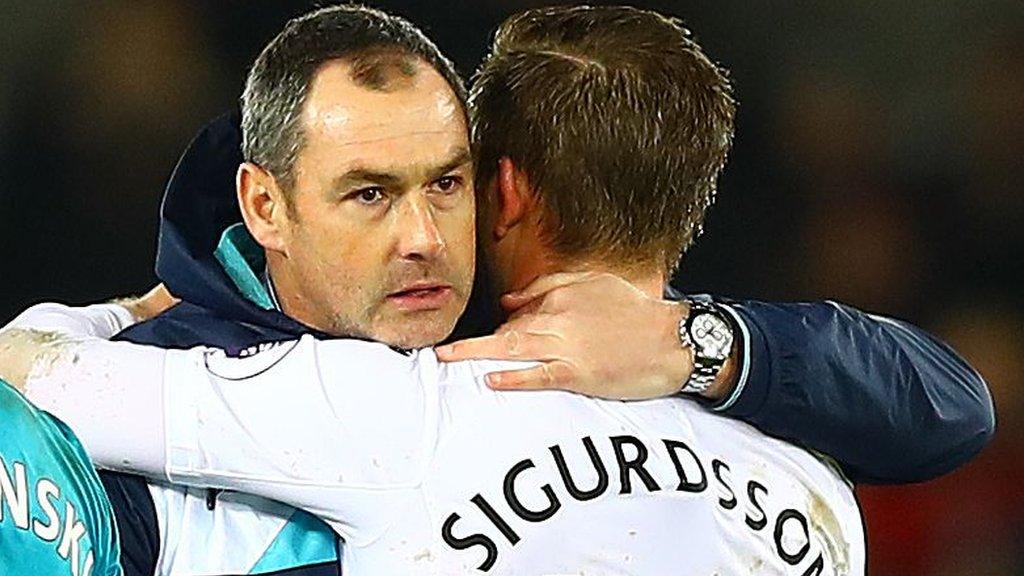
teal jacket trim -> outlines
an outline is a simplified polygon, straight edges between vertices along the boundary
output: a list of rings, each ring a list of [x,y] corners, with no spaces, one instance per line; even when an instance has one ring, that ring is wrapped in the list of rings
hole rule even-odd
[[[337,547],[337,537],[335,533],[325,528],[324,523],[307,512],[296,510],[287,523],[255,566],[250,570],[249,574],[264,574],[298,566],[330,562],[338,560]]]
[[[265,310],[271,310],[275,308],[271,297],[256,271],[265,268],[265,257],[262,249],[256,242],[242,223],[237,223],[224,230],[214,254],[226,273],[245,298]]]

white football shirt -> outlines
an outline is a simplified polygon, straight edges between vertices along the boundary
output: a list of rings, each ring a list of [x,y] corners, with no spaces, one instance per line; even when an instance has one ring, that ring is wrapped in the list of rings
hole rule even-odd
[[[168,351],[131,344],[85,340],[74,349],[74,360],[52,361],[30,381],[28,396],[72,425],[99,465],[139,472],[178,483],[221,488],[265,496],[309,511],[326,520],[347,541],[342,570],[349,576],[364,574],[721,574],[837,575],[865,573],[864,529],[853,491],[835,470],[803,449],[763,435],[748,425],[709,413],[691,401],[675,398],[638,402],[603,401],[561,392],[494,392],[483,383],[484,373],[516,365],[492,362],[439,363],[430,349],[404,354],[372,342],[304,339],[262,347],[236,359],[208,349]],[[58,392],[64,386],[78,388],[75,402]]]

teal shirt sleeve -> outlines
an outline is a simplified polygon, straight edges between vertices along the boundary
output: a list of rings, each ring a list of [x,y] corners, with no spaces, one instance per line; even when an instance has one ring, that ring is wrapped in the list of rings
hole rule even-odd
[[[0,379],[0,574],[25,574],[87,576],[120,576],[118,539],[112,510],[101,483],[81,444],[69,428],[56,418],[32,405],[10,385]]]

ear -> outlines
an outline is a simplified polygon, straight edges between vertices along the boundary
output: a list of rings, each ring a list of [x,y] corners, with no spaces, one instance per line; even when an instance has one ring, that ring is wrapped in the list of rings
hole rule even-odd
[[[236,177],[237,200],[245,225],[256,241],[266,249],[285,253],[287,246],[287,234],[288,214],[284,196],[273,175],[258,165],[248,162],[240,164]]]
[[[501,239],[507,235],[509,231],[521,223],[528,213],[534,201],[534,195],[525,174],[515,166],[511,159],[507,157],[502,157],[499,162],[495,186],[495,191],[497,203],[497,216],[494,228],[496,239]]]

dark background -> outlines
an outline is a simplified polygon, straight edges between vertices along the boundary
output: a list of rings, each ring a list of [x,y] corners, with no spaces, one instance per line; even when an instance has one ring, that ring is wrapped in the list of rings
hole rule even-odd
[[[682,266],[679,283],[689,290],[763,299],[796,300],[829,298],[912,321],[951,341],[987,377],[997,401],[999,428],[996,440],[974,464],[939,481],[912,487],[860,490],[869,529],[872,575],[1024,575],[1024,398],[1021,388],[1024,365],[1024,295],[1019,287],[1024,247],[1024,5],[1015,1],[762,2],[702,1],[637,3],[682,17],[709,54],[731,70],[740,104],[736,142],[707,231]],[[312,3],[259,1],[185,2],[0,1],[0,322],[40,299],[86,303],[151,287],[158,205],[164,183],[189,138],[208,119],[235,104],[249,63],[288,18],[306,11]],[[536,2],[372,2],[414,20],[469,75],[486,49],[490,32],[508,13]]]

